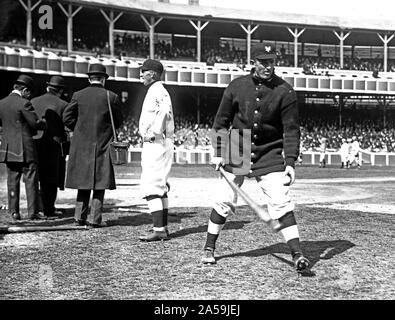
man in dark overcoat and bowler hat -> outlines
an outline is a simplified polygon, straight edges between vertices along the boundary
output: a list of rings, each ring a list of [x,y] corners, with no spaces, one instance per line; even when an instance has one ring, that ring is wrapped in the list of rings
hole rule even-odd
[[[52,76],[47,84],[46,93],[31,100],[31,102],[39,118],[45,118],[47,123],[47,129],[44,131],[39,130],[37,135],[33,137],[35,139],[38,153],[38,161],[40,192],[44,215],[48,217],[56,217],[55,204],[58,188],[64,191],[65,169],[65,164],[67,137],[62,118],[64,110],[68,103],[61,98],[66,86],[64,79],[60,76]]]
[[[39,129],[45,129],[46,125],[45,120],[38,118],[30,101],[34,88],[34,81],[30,76],[21,74],[14,83],[12,93],[0,101],[0,124],[3,129],[3,135],[0,147],[0,162],[6,163],[7,169],[8,210],[14,220],[20,220],[21,218],[19,202],[20,198],[20,179],[23,174],[26,192],[27,202],[28,219],[32,220],[43,219],[39,212],[39,187],[37,163],[38,159],[37,152],[33,137]]]
[[[91,64],[88,73],[90,85],[86,88],[74,93],[70,102],[64,111],[63,118],[65,125],[74,132],[71,140],[70,153],[67,166],[66,181],[65,185],[67,188],[78,189],[75,212],[76,225],[88,225],[92,227],[102,227],[102,207],[106,188],[111,190],[116,188],[114,171],[110,153],[110,144],[113,139],[113,133],[109,108],[110,104],[114,120],[115,127],[119,127],[122,121],[119,98],[116,94],[104,88],[105,80],[109,77],[104,66],[100,64]],[[87,222],[90,194],[93,189],[90,215],[91,219]]]

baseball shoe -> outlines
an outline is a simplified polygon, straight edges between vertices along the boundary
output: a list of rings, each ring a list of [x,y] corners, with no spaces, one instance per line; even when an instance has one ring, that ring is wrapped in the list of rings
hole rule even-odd
[[[201,260],[203,264],[216,264],[216,260],[214,256],[214,249],[212,248],[205,248],[204,251],[203,256]]]
[[[170,239],[169,236],[169,234],[167,230],[163,231],[159,231],[151,230],[150,231],[146,233],[146,234],[139,237],[139,240],[142,241],[148,242],[157,241],[165,241]]]
[[[169,231],[167,226],[165,226],[165,231],[168,238],[170,235]],[[149,227],[151,228],[147,229],[147,232],[150,233],[154,232],[153,227]]]
[[[307,258],[303,256],[303,254],[298,252],[293,255],[293,260],[295,268],[298,273],[302,273],[309,272],[310,270],[310,262]]]

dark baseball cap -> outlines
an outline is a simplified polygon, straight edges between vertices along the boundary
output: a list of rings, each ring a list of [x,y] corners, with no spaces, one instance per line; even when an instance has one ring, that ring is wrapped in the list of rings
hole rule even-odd
[[[162,63],[156,60],[151,59],[147,59],[143,64],[141,67],[141,70],[142,72],[150,70],[154,71],[160,74],[162,74],[164,70]]]
[[[252,48],[251,59],[275,59],[277,56],[274,46],[269,43],[258,43]]]

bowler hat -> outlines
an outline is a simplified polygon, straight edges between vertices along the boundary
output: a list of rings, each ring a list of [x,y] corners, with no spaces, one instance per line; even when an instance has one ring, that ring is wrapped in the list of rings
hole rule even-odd
[[[106,80],[109,76],[106,72],[106,68],[104,65],[97,63],[94,64],[91,64],[89,67],[89,71],[86,73],[89,75],[100,75],[105,76]]]
[[[58,88],[65,88],[66,86],[65,82],[63,78],[63,77],[54,75],[56,76],[54,76],[51,77],[49,82],[45,83],[49,86],[55,87]]]
[[[23,74],[21,75],[20,75],[14,83],[16,84],[20,84],[25,86],[32,91],[33,91],[34,87],[34,83],[33,79],[30,76]]]
[[[151,59],[147,59],[143,64],[141,68],[141,71],[145,71],[152,70],[162,75],[164,68],[162,64],[162,63],[156,60]]]
[[[275,50],[275,48],[269,43],[259,43],[253,47],[252,50],[251,58],[254,59],[275,59],[277,56]]]

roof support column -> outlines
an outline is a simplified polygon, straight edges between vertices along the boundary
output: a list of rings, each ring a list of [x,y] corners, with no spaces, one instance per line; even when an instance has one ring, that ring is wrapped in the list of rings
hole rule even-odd
[[[340,41],[340,68],[343,69],[344,67],[344,40],[349,36],[351,32],[347,32],[347,33],[345,36],[343,30],[340,31],[340,35],[335,31],[333,31],[334,33]]]
[[[303,33],[306,29],[305,28],[301,30],[298,33],[298,28],[295,28],[294,31],[287,27],[288,30],[294,38],[294,67],[297,67],[298,65],[298,39]]]
[[[27,0],[27,1],[26,5],[25,2],[23,0],[19,0],[20,3],[25,10],[26,12],[26,21],[27,19],[26,28],[26,44],[27,46],[31,46],[32,38],[32,12],[41,2],[41,0],[40,0],[32,6],[32,0]]]
[[[73,50],[73,18],[82,8],[82,6],[80,6],[73,12],[72,4],[68,4],[68,8],[67,12],[66,10],[61,3],[58,3],[58,5],[61,9],[67,18],[67,47],[68,53],[72,52]]]
[[[197,62],[201,62],[201,31],[208,25],[209,21],[206,21],[203,25],[202,27],[201,23],[201,19],[197,21],[197,25],[191,20],[189,20],[190,24],[194,27],[197,32]]]
[[[100,9],[101,12],[109,24],[109,40],[110,52],[111,56],[114,56],[114,27],[115,23],[123,14],[123,12],[120,12],[114,19],[114,12],[112,9],[110,12],[110,16],[107,15],[104,11],[105,10]]]
[[[144,17],[146,16],[141,15],[141,17],[145,24],[148,31],[149,31],[150,45],[150,59],[154,59],[154,32],[156,25],[157,25],[161,22],[163,18],[162,17],[155,21],[155,17],[151,16],[150,18],[150,22]]]
[[[387,34],[384,35],[384,39],[378,32],[377,34],[384,44],[384,65],[383,63],[384,68],[384,72],[387,72],[388,54],[388,44],[393,38],[395,34],[392,34],[389,38]]]
[[[247,28],[242,24],[240,23],[241,28],[247,33],[247,59],[246,64],[250,64],[251,58],[251,36],[253,32],[255,32],[259,25],[254,26],[256,27],[251,28],[251,24],[248,24]]]

